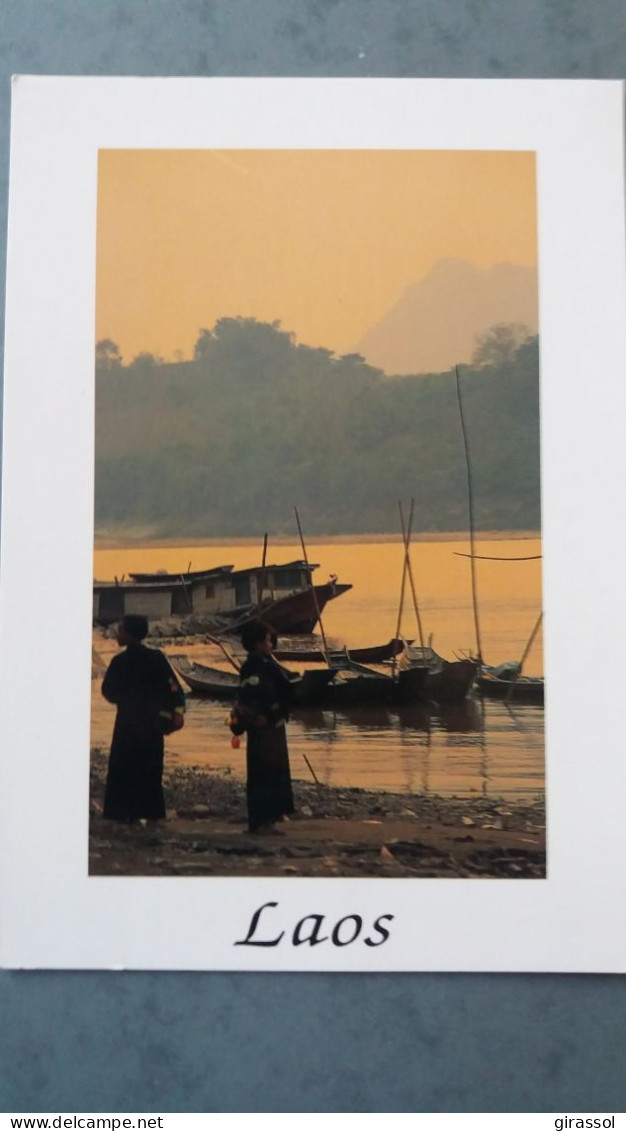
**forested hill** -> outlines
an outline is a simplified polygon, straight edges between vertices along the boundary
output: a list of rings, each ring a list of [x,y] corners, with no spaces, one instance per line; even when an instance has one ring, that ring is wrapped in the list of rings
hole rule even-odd
[[[299,345],[278,325],[237,318],[220,320],[212,331],[202,331],[192,361],[165,364],[146,354],[123,366],[113,342],[98,343],[96,377],[96,531],[137,526],[163,536],[237,536],[294,533],[293,505],[297,505],[308,534],[389,532],[397,529],[397,500],[416,497],[415,530],[427,531],[467,529],[468,515],[466,476],[454,372],[392,378],[367,365],[359,355],[336,356],[328,350]],[[476,522],[479,529],[536,529],[540,528],[538,342],[532,337],[515,348],[509,343],[488,342],[479,366],[461,369],[461,383],[473,466]]]

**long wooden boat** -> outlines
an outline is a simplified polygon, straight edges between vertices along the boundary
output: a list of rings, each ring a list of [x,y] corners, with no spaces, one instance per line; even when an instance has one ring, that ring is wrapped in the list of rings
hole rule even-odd
[[[376,646],[348,649],[348,657],[357,663],[384,663],[400,653],[404,647],[405,642],[397,637],[386,643]],[[296,662],[325,662],[325,657],[320,647],[315,648],[280,648],[275,650],[273,654],[278,660]],[[332,657],[337,650],[331,650],[329,654],[332,663]]]
[[[229,672],[192,661],[185,655],[173,655],[168,657],[173,668],[184,680],[194,693],[210,698],[235,701],[239,693],[240,683],[238,675],[234,672]],[[321,668],[299,674],[287,673],[291,679],[295,704],[306,705],[318,703],[323,697],[326,689],[332,680],[335,670]]]
[[[204,631],[233,631],[254,618],[263,617],[279,634],[311,633],[327,603],[348,591],[352,585],[338,582],[333,574],[326,583],[314,586],[315,599],[311,587],[312,571],[319,566],[302,560],[235,571],[230,564],[211,568],[170,574],[165,571],[131,573],[128,580],[93,581],[93,618],[96,623],[106,625],[117,622],[127,613],[140,613],[160,627],[171,622],[180,625],[184,634]]]
[[[490,698],[507,699],[512,703],[523,703],[539,705],[544,705],[544,681],[543,677],[521,676],[514,678],[502,678],[485,670],[476,680],[479,693]]]
[[[347,666],[334,670],[333,680],[328,689],[328,706],[339,709],[346,706],[368,703],[392,702],[394,693],[394,681],[390,675],[375,673],[366,668],[362,669],[359,665]]]
[[[332,698],[332,705],[339,708],[360,703],[383,703],[406,702],[418,699],[421,695],[426,674],[425,670],[414,668],[392,674],[378,672],[353,660],[347,651],[331,653],[331,661],[336,673],[329,688]]]
[[[212,698],[230,700],[234,700],[237,696],[240,684],[237,674],[190,661],[186,655],[168,655],[168,660],[176,673],[182,677],[187,685],[193,692]]]
[[[472,659],[449,661],[440,656],[429,646],[417,646],[406,643],[399,664],[401,670],[422,669],[426,672],[423,687],[423,696],[438,703],[459,703],[469,696],[479,669],[478,663]]]
[[[374,671],[351,660],[345,653],[342,658],[338,654],[332,667],[309,669],[302,673],[291,673],[283,669],[291,680],[295,705],[318,705],[339,709],[345,705],[403,702],[421,698],[426,671],[416,668],[398,672],[394,675]],[[237,674],[192,661],[185,655],[170,655],[168,659],[175,670],[195,694],[211,698],[235,701],[240,686]]]

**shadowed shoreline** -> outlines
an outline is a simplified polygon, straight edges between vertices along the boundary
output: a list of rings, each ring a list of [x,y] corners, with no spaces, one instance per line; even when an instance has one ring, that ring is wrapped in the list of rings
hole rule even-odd
[[[545,807],[542,799],[517,804],[487,797],[465,798],[341,788],[294,780],[296,811],[294,819],[280,826],[281,836],[261,838],[246,833],[245,783],[228,772],[196,767],[168,767],[164,775],[168,820],[155,824],[126,825],[104,820],[101,815],[107,755],[98,748],[91,752],[90,825],[90,875],[247,876],[445,878],[545,878]]]

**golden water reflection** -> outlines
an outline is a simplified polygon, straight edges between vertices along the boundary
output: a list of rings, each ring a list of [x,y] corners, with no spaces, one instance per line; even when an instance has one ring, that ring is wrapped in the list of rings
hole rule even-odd
[[[293,776],[311,780],[304,753],[320,781],[330,785],[413,792],[517,798],[536,796],[544,787],[544,708],[472,699],[459,706],[440,709],[419,704],[389,707],[375,703],[336,712],[312,709],[298,711],[288,726]],[[322,542],[309,546],[309,558],[321,566],[315,575],[323,582],[332,572],[355,588],[326,607],[324,630],[333,641],[355,646],[374,645],[388,640],[395,633],[403,558],[400,541]],[[412,549],[413,568],[425,632],[434,634],[434,647],[446,658],[475,649],[468,559],[457,555],[467,552],[467,543],[459,539],[418,542]],[[521,658],[541,606],[541,561],[479,561],[478,576],[483,654],[488,663]],[[95,551],[95,576],[104,579],[136,571],[163,568],[173,572],[231,563],[238,569],[260,562],[260,549],[253,544],[221,546],[119,549]],[[224,720],[227,708],[221,703],[189,697],[185,731],[168,740],[168,757],[178,763],[211,765],[244,776],[246,752],[232,750]],[[539,538],[511,539],[500,537],[478,542],[477,553],[505,557],[529,557],[542,553]],[[92,744],[107,747],[110,741],[114,712],[99,695],[100,681],[93,681]],[[296,542],[269,548],[268,561],[284,562],[302,557]],[[525,665],[527,674],[542,674],[542,638],[538,633]],[[402,629],[407,636],[417,636],[410,598],[405,605]],[[103,646],[103,659],[109,659],[115,646],[108,640]],[[207,654],[203,662],[216,662]]]
[[[419,705],[398,709],[354,708],[349,712],[297,709],[288,727],[292,772],[297,779],[312,780],[305,755],[319,780],[328,785],[461,796],[480,794],[511,799],[535,796],[542,791],[544,782],[543,733],[544,708],[524,705],[509,711],[504,703],[494,701],[471,702],[448,711],[429,710]],[[198,765],[229,771],[242,778],[245,773],[245,749],[233,750],[225,720],[228,708],[225,704],[189,696],[185,730],[165,740],[169,764]],[[93,680],[92,745],[108,748],[112,731],[115,710],[101,698],[101,680]]]

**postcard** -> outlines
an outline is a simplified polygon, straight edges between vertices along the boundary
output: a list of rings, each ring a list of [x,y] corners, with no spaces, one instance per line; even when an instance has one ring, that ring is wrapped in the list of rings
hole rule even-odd
[[[25,76],[13,82],[4,416],[1,597],[3,714],[0,843],[1,956],[4,967],[296,971],[623,971],[625,835],[618,686],[623,611],[621,486],[625,480],[623,367],[626,358],[622,83],[585,81],[65,78]]]

